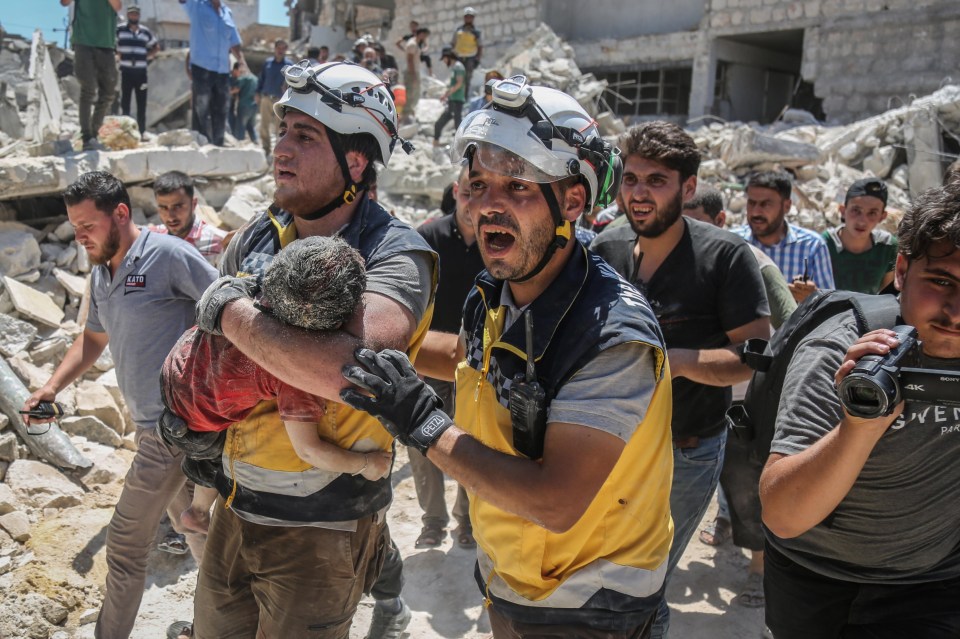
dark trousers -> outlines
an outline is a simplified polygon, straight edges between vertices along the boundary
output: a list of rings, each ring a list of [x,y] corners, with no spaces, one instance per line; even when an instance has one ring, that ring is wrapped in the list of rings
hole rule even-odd
[[[217,73],[191,64],[193,104],[194,114],[194,129],[205,135],[212,144],[223,147],[230,101],[229,86],[229,74]]]
[[[233,127],[233,134],[236,139],[241,141],[245,139],[245,134],[249,134],[250,139],[256,143],[257,137],[255,129],[256,118],[258,110],[257,105],[254,104],[247,107],[238,106]]]
[[[121,68],[121,111],[124,116],[131,116],[131,98],[134,93],[136,97],[137,114],[136,118],[140,133],[143,134],[146,128],[147,73],[147,69],[135,69]]]
[[[461,59],[465,69],[464,88],[465,92],[465,96],[468,100],[471,94],[470,91],[471,78],[474,71],[478,65],[478,61],[477,57],[465,57]]]
[[[116,96],[117,66],[114,50],[83,45],[74,45],[75,61],[74,72],[80,84],[79,118],[82,138],[84,142],[96,137],[105,117],[112,106]]]
[[[403,585],[403,564],[402,557],[392,537],[386,549],[381,570],[377,579],[370,590],[371,596],[376,600],[388,600],[400,597]]]
[[[453,120],[455,128],[459,127],[462,119],[462,110],[464,105],[463,101],[448,100],[446,108],[435,124],[434,139],[439,140],[441,132],[448,122]]]
[[[944,639],[960,637],[960,578],[944,581],[917,584],[885,585],[848,582],[825,577],[798,565],[767,544],[765,554],[764,588],[766,600],[766,622],[776,639],[902,639],[907,637],[922,639]]]
[[[487,608],[489,618],[494,639],[566,639],[570,638],[585,639],[649,639],[654,615],[653,613],[642,625],[627,630],[615,631],[595,629],[584,626],[577,626],[550,624],[532,624],[516,621],[500,614],[495,605]]]

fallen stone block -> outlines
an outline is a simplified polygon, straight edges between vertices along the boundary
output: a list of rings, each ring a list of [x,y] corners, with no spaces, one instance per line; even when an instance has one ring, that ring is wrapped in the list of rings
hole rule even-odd
[[[123,478],[129,467],[129,460],[123,455],[118,455],[115,447],[100,444],[77,437],[72,440],[80,451],[92,461],[93,465],[83,476],[82,480],[85,485],[110,484]]]
[[[221,210],[220,217],[227,226],[232,229],[238,229],[247,223],[258,213],[266,208],[270,204],[262,202],[260,194],[251,187],[242,184],[236,188]]]
[[[15,230],[0,231],[0,275],[16,277],[29,272],[38,268],[41,261],[41,253],[40,246],[32,234],[28,232]]]
[[[0,435],[0,461],[10,462],[19,459],[18,441],[16,435],[12,432],[5,432]]]
[[[88,278],[75,275],[59,268],[53,270],[54,276],[67,292],[74,297],[78,298],[83,296],[87,286]]]
[[[30,55],[29,76],[31,81],[28,89],[25,138],[36,144],[49,142],[57,138],[61,131],[61,122],[63,115],[63,102],[56,73],[40,31],[36,30],[33,35]]]
[[[34,507],[47,507],[52,503],[63,503],[72,499],[79,503],[84,491],[58,470],[43,462],[28,460],[16,460],[10,466],[5,480],[19,500]]]
[[[37,335],[37,328],[31,324],[5,314],[0,313],[0,354],[6,357],[12,357],[17,353],[26,350]]]
[[[784,166],[800,166],[819,162],[820,152],[815,145],[790,141],[763,134],[747,126],[739,128],[723,150],[722,158],[728,169],[734,170],[766,163],[778,163]]]
[[[4,483],[0,483],[0,516],[17,510],[20,506],[11,488]]]
[[[62,308],[58,307],[50,297],[43,293],[5,276],[3,282],[6,289],[16,310],[22,315],[47,326],[58,327],[64,316]]]
[[[26,514],[21,511],[14,511],[0,516],[0,526],[16,541],[22,543],[27,541],[30,537],[30,523]]]
[[[122,436],[98,418],[92,415],[81,415],[79,416],[65,417],[59,420],[60,428],[68,434],[84,437],[88,440],[116,448],[120,447],[122,443]]]
[[[124,420],[119,408],[107,389],[94,382],[82,381],[76,387],[77,414],[81,416],[87,415],[95,417],[108,426],[121,437],[125,430]]]
[[[174,129],[157,135],[156,142],[157,146],[173,146],[177,147],[190,146],[200,147],[208,143],[207,138],[199,132],[187,129]]]

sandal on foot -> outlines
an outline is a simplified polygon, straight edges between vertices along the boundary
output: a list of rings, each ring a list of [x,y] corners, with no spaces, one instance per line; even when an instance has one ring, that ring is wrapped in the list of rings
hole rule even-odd
[[[734,600],[740,606],[751,608],[757,608],[765,606],[765,597],[763,587],[763,576],[756,573],[749,573],[744,587]]]
[[[192,626],[192,622],[184,621],[176,621],[167,628],[166,635],[167,639],[179,639],[180,636],[193,637]]]
[[[446,531],[442,529],[433,527],[424,527],[415,542],[415,548],[419,549],[428,548],[434,548],[439,547],[446,536]]]
[[[463,527],[458,527],[455,533],[458,546],[465,549],[472,549],[476,547],[476,542],[472,533],[472,529]]]
[[[184,535],[172,532],[161,541],[158,543],[157,548],[162,551],[176,555],[182,555],[187,553],[189,549]]]
[[[703,543],[709,546],[720,546],[729,538],[731,531],[731,524],[729,520],[723,519],[715,519],[712,523],[700,531],[698,538]]]

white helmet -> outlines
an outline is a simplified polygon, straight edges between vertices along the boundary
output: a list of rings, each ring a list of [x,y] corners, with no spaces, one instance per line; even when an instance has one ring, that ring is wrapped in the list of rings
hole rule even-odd
[[[283,71],[288,88],[280,100],[274,104],[274,112],[281,120],[287,108],[295,109],[313,118],[332,130],[345,135],[364,133],[370,134],[377,140],[381,154],[381,158],[370,158],[371,162],[379,159],[385,166],[390,158],[395,145],[398,141],[408,154],[413,150],[412,145],[399,137],[397,130],[398,119],[394,102],[383,81],[372,72],[358,65],[348,62],[330,62],[317,65],[304,60],[295,65],[285,67]]]
[[[464,9],[463,15],[468,16],[475,16],[476,14],[476,10],[472,7],[469,6]]]
[[[535,183],[550,183],[574,176],[579,176],[588,188],[588,211],[595,205],[605,206],[615,198],[622,169],[618,149],[603,141],[596,123],[574,98],[563,92],[546,87],[526,85],[525,76],[515,76],[493,84],[493,98],[489,106],[466,116],[457,131],[452,151],[458,160],[471,153],[471,161],[477,161],[489,170]]]

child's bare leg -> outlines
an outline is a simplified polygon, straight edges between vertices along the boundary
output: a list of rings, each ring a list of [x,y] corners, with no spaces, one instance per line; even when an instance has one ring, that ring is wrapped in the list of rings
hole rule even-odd
[[[193,499],[190,507],[181,514],[181,524],[191,531],[204,533],[208,532],[210,520],[210,510],[216,499],[217,494],[217,490],[213,488],[197,485],[195,485]]]

